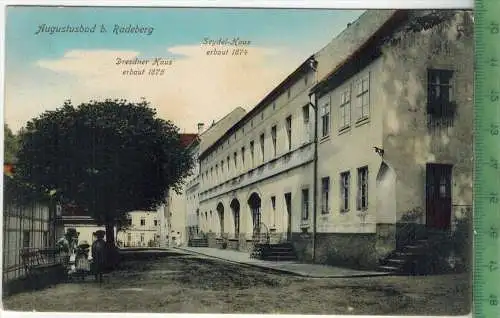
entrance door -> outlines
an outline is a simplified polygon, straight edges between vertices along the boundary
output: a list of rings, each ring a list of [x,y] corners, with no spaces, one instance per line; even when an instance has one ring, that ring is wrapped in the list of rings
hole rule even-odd
[[[444,164],[427,164],[426,171],[426,227],[444,230],[450,228],[451,218],[451,210],[452,206],[451,201],[451,182],[452,166]]]
[[[285,193],[285,198],[287,217],[287,240],[290,240],[292,235],[291,218],[292,220],[291,213],[291,193]]]
[[[258,194],[253,192],[248,201],[248,204],[250,208],[252,214],[253,228],[253,233],[258,236],[260,235],[261,219],[261,200]]]

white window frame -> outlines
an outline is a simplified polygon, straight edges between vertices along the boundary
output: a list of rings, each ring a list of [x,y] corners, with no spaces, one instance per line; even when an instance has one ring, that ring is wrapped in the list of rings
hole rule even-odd
[[[351,177],[350,175],[350,171],[345,171],[340,174],[340,211],[343,212],[348,212],[350,209],[350,181]]]
[[[330,195],[330,177],[323,177],[321,180],[321,213],[324,214],[328,214],[330,211],[329,197]]]
[[[321,106],[320,110],[321,124],[321,134],[322,138],[324,138],[330,135],[331,125],[330,123],[331,119],[330,113],[331,115],[331,108],[330,97],[328,97],[327,101],[324,101]]]
[[[301,192],[302,205],[301,218],[304,222],[305,221],[309,219],[309,207],[310,197],[309,188],[303,188]]]
[[[349,86],[347,89],[343,90],[340,94],[339,116],[339,130],[341,130],[345,129],[349,127],[351,123],[351,90]]]
[[[261,152],[261,157],[263,163],[265,160],[265,135],[263,132],[261,135],[260,133],[259,140]]]
[[[273,125],[271,128],[271,135],[273,147],[273,156],[276,157],[277,151],[277,125]]]
[[[286,129],[288,141],[288,150],[291,150],[292,148],[292,116],[290,115],[288,116],[287,116],[285,121],[286,123]]]
[[[370,72],[358,79],[355,83],[355,90],[356,98],[355,96],[356,105],[357,121],[361,121],[369,118],[370,114]]]
[[[358,174],[357,197],[357,210],[360,211],[364,211],[368,209],[369,192],[369,188],[368,179],[369,173],[368,166],[364,166],[357,169]]]

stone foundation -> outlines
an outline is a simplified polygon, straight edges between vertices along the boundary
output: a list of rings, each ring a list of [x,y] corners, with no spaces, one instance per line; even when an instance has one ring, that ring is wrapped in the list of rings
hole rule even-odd
[[[292,233],[291,241],[294,247],[297,258],[299,262],[308,263],[313,263],[312,254],[312,233]]]
[[[376,236],[375,249],[376,257],[379,259],[386,257],[389,253],[393,252],[396,248],[397,236],[397,228],[396,224],[384,224],[380,223],[376,225]]]
[[[316,256],[315,263],[325,264],[337,266],[347,266],[352,268],[367,269],[375,268],[378,264],[378,257],[376,251],[376,233],[318,233],[316,237]]]

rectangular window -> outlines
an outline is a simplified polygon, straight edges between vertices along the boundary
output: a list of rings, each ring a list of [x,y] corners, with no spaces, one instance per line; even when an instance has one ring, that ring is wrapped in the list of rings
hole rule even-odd
[[[428,69],[428,95],[427,110],[428,114],[438,117],[443,117],[449,114],[451,110],[452,92],[452,83],[453,71],[449,70],[433,69]]]
[[[273,155],[275,158],[277,151],[277,128],[275,124],[271,129],[271,133],[273,149]]]
[[[241,150],[241,157],[242,165],[244,168],[245,160],[245,147],[242,147]]]
[[[254,141],[250,141],[250,148],[251,160],[253,166],[254,164]]]
[[[224,160],[221,160],[221,164],[220,162],[221,168],[221,173],[225,172],[224,171]]]
[[[133,219],[129,218],[126,220],[128,221],[128,225],[131,226],[132,226],[132,220]]]
[[[343,129],[349,127],[351,118],[350,117],[350,89],[346,89],[345,91],[341,93],[340,107],[339,110],[340,110],[339,119],[340,129]]]
[[[276,223],[276,198],[275,196],[271,196],[271,201],[272,213],[272,217],[273,225],[277,224]]]
[[[141,233],[140,236],[140,242],[143,243],[144,241],[145,234],[143,233]]]
[[[154,222],[154,226],[157,226],[158,224],[158,220],[155,219]]]
[[[307,104],[305,107],[304,105],[302,109],[303,115],[303,120],[305,125],[308,125],[310,120],[309,113],[309,107]]]
[[[227,156],[227,170],[229,173],[230,167],[230,156]]]
[[[43,231],[42,236],[43,234],[43,239],[42,237],[43,243],[43,247],[48,247],[50,246],[49,237],[49,232],[47,231]]]
[[[356,96],[357,120],[361,120],[369,117],[369,75],[359,79],[356,83]]]
[[[320,110],[321,112],[322,135],[322,137],[325,137],[329,135],[330,131],[330,101],[323,103]]]
[[[350,172],[348,171],[340,174],[340,210],[341,212],[345,212],[349,211],[349,200],[350,178]]]
[[[236,170],[237,167],[237,152],[234,152],[233,156],[234,166]]]
[[[308,220],[309,218],[309,189],[302,189],[302,220]]]
[[[322,186],[321,208],[321,212],[324,214],[328,214],[330,209],[329,204],[329,196],[330,182],[330,178],[328,177],[324,177],[321,182]]]
[[[141,226],[145,226],[145,219],[143,218],[140,219],[140,224]]]
[[[288,143],[288,150],[291,150],[292,146],[292,116],[288,116],[286,119],[286,127]]]
[[[308,142],[309,142],[311,138],[310,135],[310,118],[309,105],[305,105],[307,106],[303,106],[302,110],[303,116],[304,129],[305,137],[305,141]]]
[[[23,248],[29,248],[30,246],[30,232],[26,230],[24,230],[23,233]]]
[[[358,168],[358,185],[357,206],[357,210],[366,210],[368,207],[368,166],[364,166],[366,167]]]
[[[261,150],[262,162],[266,161],[265,160],[265,136],[266,135],[262,134],[260,136],[260,146]]]

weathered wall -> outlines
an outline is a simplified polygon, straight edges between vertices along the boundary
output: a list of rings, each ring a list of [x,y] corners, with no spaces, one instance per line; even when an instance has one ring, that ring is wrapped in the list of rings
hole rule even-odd
[[[411,209],[420,208],[424,215],[416,222],[425,223],[425,167],[426,163],[453,163],[452,205],[472,205],[473,105],[473,50],[472,25],[464,25],[464,12],[458,12],[450,22],[426,31],[402,35],[400,42],[386,48],[383,57],[383,63],[379,79],[385,107],[383,147],[385,151],[384,158],[397,174],[397,184],[396,191],[398,220]],[[427,126],[426,104],[427,100],[427,68],[454,69],[455,75],[453,86],[453,98],[457,103],[457,109],[452,127],[429,130]]]

